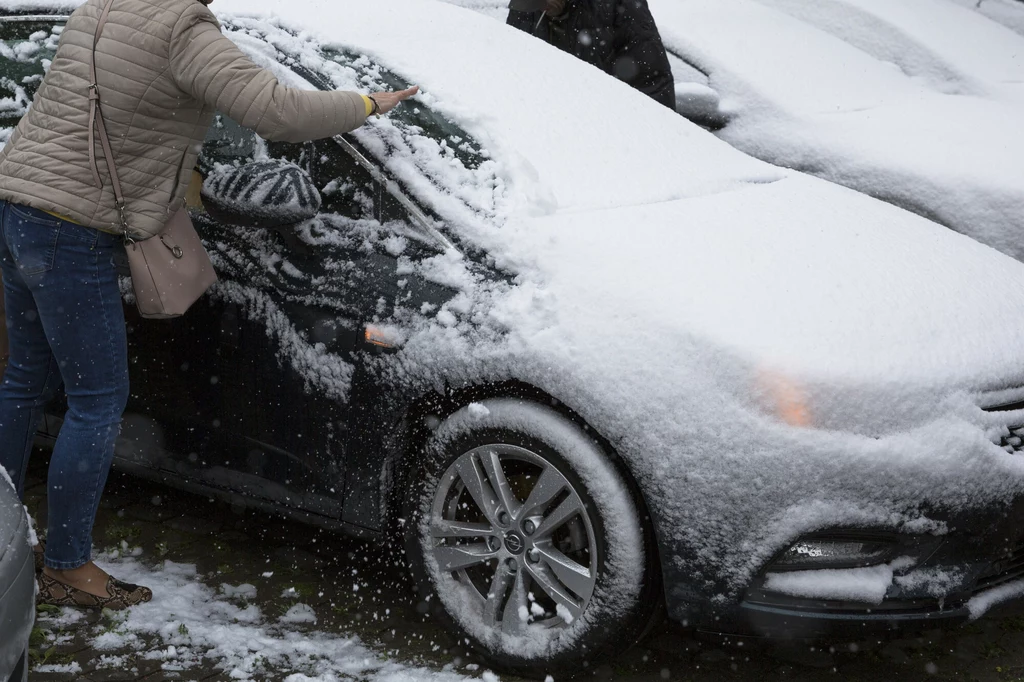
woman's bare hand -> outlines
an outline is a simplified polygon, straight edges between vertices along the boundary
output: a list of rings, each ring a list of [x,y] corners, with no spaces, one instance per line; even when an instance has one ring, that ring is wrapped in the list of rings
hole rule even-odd
[[[368,96],[377,102],[379,109],[378,114],[386,114],[396,107],[399,103],[417,94],[419,90],[419,86],[414,86],[404,90],[392,92],[377,92]]]

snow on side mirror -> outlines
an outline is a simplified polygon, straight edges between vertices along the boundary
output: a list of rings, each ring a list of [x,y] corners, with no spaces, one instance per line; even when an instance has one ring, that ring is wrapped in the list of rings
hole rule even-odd
[[[239,167],[219,166],[205,178],[202,189],[203,204],[212,218],[225,224],[265,228],[280,228],[294,225],[315,217],[320,209],[322,199],[310,176],[301,168],[293,163],[272,159],[251,162]]]
[[[717,91],[703,84],[691,82],[676,82],[675,87],[677,112],[694,123],[711,128],[721,128],[726,124],[727,118],[720,108],[720,97]]]

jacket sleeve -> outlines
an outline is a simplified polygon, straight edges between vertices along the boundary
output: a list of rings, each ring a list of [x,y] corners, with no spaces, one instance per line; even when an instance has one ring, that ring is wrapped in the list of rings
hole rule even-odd
[[[674,77],[663,42],[646,0],[631,0],[624,2],[620,1],[616,14],[614,63],[610,72],[635,88],[647,94],[657,101],[674,110],[676,106]]]
[[[270,141],[299,142],[329,137],[356,129],[364,123],[367,117],[365,101],[359,93],[339,91],[310,91],[287,87],[281,84],[271,72],[256,65],[232,41],[222,34],[217,20],[205,5],[197,2],[191,4],[179,18],[172,33],[169,55],[169,66],[174,80],[181,89]]]
[[[510,9],[506,22],[508,25],[530,34],[534,34],[534,29],[540,16],[540,12],[528,12],[513,10]]]

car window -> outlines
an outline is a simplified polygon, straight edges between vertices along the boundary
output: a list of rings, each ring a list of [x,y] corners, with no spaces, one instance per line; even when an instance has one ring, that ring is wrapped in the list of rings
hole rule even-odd
[[[400,233],[437,246],[436,242],[417,230],[418,217],[410,216],[407,206],[389,192],[382,181],[337,141],[330,139],[301,144],[268,142],[223,114],[217,114],[206,138],[198,164],[201,174],[206,176],[223,166],[237,167],[262,159],[280,159],[297,164],[309,174],[321,197],[321,219],[337,227],[367,228],[366,223],[375,223]]]
[[[710,79],[708,75],[698,68],[674,52],[668,51],[667,55],[672,71],[675,82],[698,83],[705,86],[710,86]]]
[[[17,123],[26,112],[54,55],[63,27],[62,22],[50,21],[27,21],[20,18],[8,18],[0,21],[0,143],[6,142]]]

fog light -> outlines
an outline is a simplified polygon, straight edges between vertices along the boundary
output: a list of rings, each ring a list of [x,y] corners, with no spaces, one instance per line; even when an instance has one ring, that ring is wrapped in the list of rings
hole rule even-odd
[[[893,560],[900,547],[894,542],[878,539],[805,538],[795,543],[772,562],[769,570],[776,571],[820,569],[827,568],[852,568],[883,564]]]

